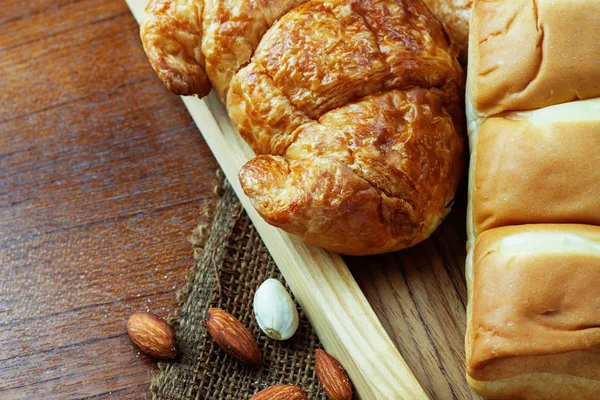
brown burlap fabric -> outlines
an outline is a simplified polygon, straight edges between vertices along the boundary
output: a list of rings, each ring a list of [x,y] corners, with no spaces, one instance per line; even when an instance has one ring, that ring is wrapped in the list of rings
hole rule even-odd
[[[283,280],[273,261],[230,186],[226,183],[220,193],[221,197],[213,213],[214,217],[210,228],[198,227],[191,239],[198,262],[186,291],[182,297],[180,316],[174,323],[181,355],[175,362],[161,363],[159,372],[153,379],[151,389],[152,399],[248,399],[255,393],[267,386],[280,383],[298,385],[305,391],[310,399],[325,399],[314,372],[314,351],[319,345],[318,338],[304,315],[300,311],[300,326],[295,335],[288,341],[280,342],[270,339],[259,329],[253,316],[252,303],[255,290],[265,279],[272,277]],[[262,365],[258,368],[249,367],[231,359],[208,336],[204,327],[204,314],[211,307],[220,307],[236,316],[246,326],[257,341],[263,355]]]

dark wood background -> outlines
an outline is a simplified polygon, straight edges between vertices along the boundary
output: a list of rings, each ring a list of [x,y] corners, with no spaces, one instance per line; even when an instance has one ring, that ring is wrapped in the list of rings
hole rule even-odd
[[[0,0],[0,399],[25,398],[141,398],[147,391],[154,362],[139,354],[126,337],[126,320],[133,311],[149,310],[167,318],[175,312],[176,292],[184,285],[187,272],[193,265],[192,250],[186,239],[201,220],[205,203],[213,199],[217,164],[179,98],[166,92],[147,62],[138,37],[138,26],[123,0]],[[465,382],[463,344],[466,296],[464,281],[464,195],[449,218],[431,239],[409,250],[385,256],[347,259],[354,275],[383,324],[420,382],[435,399],[474,399]]]
[[[165,317],[174,311],[175,297],[193,263],[191,247],[186,239],[200,220],[203,201],[213,196],[217,164],[178,97],[168,94],[148,64],[138,38],[138,26],[123,0],[2,0],[0,8],[0,398],[55,398],[82,397],[141,398],[148,388],[151,361],[138,354],[128,341],[125,324],[131,312],[148,309]]]

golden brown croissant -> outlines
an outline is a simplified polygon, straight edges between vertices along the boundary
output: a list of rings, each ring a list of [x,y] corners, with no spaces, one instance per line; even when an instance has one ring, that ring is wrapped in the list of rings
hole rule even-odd
[[[457,59],[457,49],[450,44],[441,26],[420,0],[195,0],[152,0],[141,28],[142,41],[152,65],[169,89],[179,94],[205,96],[212,86],[225,103],[234,125],[259,156],[247,163],[239,173],[241,185],[259,213],[270,223],[327,249],[347,254],[371,254],[392,251],[413,245],[429,236],[448,212],[463,169],[462,108],[463,73]]]
[[[468,46],[469,24],[473,0],[423,0],[427,6],[438,20],[442,22],[453,44],[457,46],[461,62],[465,65],[467,60]]]

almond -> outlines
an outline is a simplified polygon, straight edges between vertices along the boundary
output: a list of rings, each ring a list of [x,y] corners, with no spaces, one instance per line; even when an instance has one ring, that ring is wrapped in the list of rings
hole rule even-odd
[[[315,369],[318,379],[322,386],[327,396],[330,400],[351,400],[353,395],[351,383],[345,371],[336,359],[321,349],[317,349],[315,352]]]
[[[128,334],[131,340],[141,351],[154,358],[166,360],[175,358],[177,355],[177,349],[174,332],[168,323],[161,318],[153,314],[146,312],[139,312],[132,314],[127,323],[127,328]]]
[[[232,315],[221,309],[217,308],[212,308],[205,314],[205,324],[208,332],[218,345],[230,356],[234,359],[249,364],[256,365],[260,365],[262,356],[257,344],[249,332],[243,325],[243,324]]]
[[[307,400],[307,397],[300,387],[292,385],[274,385],[266,388],[251,397],[251,400]]]

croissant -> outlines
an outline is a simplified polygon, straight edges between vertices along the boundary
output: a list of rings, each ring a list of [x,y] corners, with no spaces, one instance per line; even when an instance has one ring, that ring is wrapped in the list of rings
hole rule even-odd
[[[151,0],[141,27],[141,39],[151,64],[168,89],[177,94],[206,96],[212,87],[224,102],[235,126],[257,155],[240,170],[239,177],[242,188],[262,217],[268,222],[328,250],[355,255],[383,253],[411,246],[427,238],[441,222],[450,209],[463,169],[463,100],[464,74],[457,59],[458,49],[451,44],[441,25],[421,0]]]
[[[423,0],[426,5],[438,20],[443,23],[445,29],[452,42],[457,48],[459,52],[459,59],[462,65],[466,65],[468,50],[469,22],[471,15],[471,11],[473,0]]]

